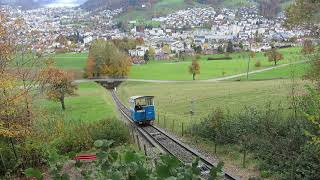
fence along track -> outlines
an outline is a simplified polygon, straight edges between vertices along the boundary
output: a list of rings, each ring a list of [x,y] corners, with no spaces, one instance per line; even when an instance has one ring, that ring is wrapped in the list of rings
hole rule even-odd
[[[184,144],[177,139],[173,137],[159,128],[155,126],[150,125],[150,126],[136,126],[130,117],[130,113],[128,109],[119,99],[114,91],[111,91],[112,96],[118,107],[120,111],[130,122],[134,124],[136,128],[151,145],[162,149],[162,151],[166,152],[176,157],[181,161],[185,163],[191,163],[195,158],[199,158],[200,162],[199,163],[201,172],[204,174],[208,174],[211,168],[216,166],[210,162],[198,152]],[[225,172],[224,179],[231,180],[236,180],[238,179]]]

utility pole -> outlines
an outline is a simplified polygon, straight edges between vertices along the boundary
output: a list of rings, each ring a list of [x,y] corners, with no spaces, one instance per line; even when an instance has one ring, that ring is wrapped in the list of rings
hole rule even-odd
[[[249,56],[247,70],[247,80],[249,80],[249,74],[250,68],[251,56],[252,42],[252,25],[251,27],[249,41]]]
[[[249,80],[250,61],[251,62],[251,57],[250,57],[251,55],[249,54],[248,65],[247,65],[247,80]],[[251,51],[251,43],[250,43],[250,51]],[[250,53],[250,52],[249,53]]]

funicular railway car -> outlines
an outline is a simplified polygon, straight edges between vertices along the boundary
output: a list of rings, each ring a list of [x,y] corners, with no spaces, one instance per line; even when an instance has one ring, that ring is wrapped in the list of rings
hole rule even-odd
[[[134,96],[129,99],[130,107],[131,117],[133,121],[139,124],[152,124],[155,119],[155,111],[154,100],[154,96]]]

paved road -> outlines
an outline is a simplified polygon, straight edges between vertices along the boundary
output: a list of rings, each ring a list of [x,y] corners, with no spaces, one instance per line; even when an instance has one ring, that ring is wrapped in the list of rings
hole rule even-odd
[[[221,81],[228,80],[240,77],[245,76],[248,74],[246,73],[242,73],[240,74],[232,75],[224,77],[215,78],[206,80],[186,81],[167,80],[155,80],[137,79],[130,79],[132,78],[124,79],[114,79],[108,78],[108,80],[113,81],[123,81],[142,82],[161,83],[177,83],[196,82],[216,82]],[[289,63],[271,67],[263,69],[252,71],[248,73],[250,74],[254,74],[272,70],[284,67],[295,64],[300,64],[308,62],[306,61],[299,61],[297,62]],[[91,80],[85,79],[81,79],[83,80],[76,80],[75,82],[77,83],[93,81],[104,81],[107,79],[89,79]]]

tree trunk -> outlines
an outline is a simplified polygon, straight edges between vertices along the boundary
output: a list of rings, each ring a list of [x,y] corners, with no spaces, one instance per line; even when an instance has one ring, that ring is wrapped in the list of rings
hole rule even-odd
[[[13,152],[16,159],[17,161],[18,159],[17,152],[16,151],[14,143],[12,138],[10,136],[9,140],[12,147]]]
[[[193,74],[193,80],[195,80],[195,78],[196,74],[194,72]]]
[[[67,110],[66,109],[65,104],[64,97],[61,97],[60,100],[61,106],[63,111]]]
[[[243,168],[247,167],[246,166],[246,157],[247,153],[246,149],[244,149],[243,160]]]
[[[277,60],[275,60],[274,63],[275,66],[277,66]]]

